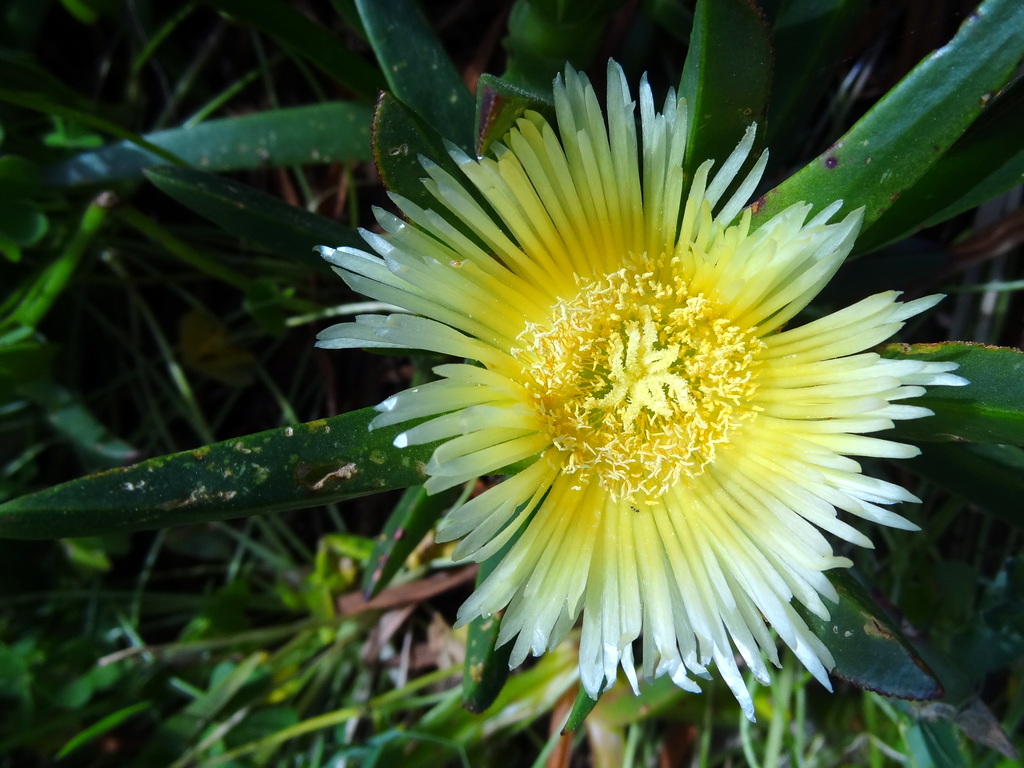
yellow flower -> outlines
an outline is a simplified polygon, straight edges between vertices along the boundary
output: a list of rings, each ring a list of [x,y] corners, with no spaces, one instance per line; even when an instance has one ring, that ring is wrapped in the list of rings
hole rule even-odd
[[[375,427],[431,417],[398,436],[397,447],[443,440],[427,465],[427,491],[435,492],[533,459],[509,478],[452,511],[438,528],[439,540],[460,539],[455,558],[483,561],[518,536],[494,572],[459,610],[459,624],[504,610],[499,642],[514,642],[510,666],[555,647],[582,615],[579,664],[582,684],[592,697],[622,669],[635,688],[634,642],[642,637],[642,674],[664,676],[690,691],[712,661],[750,718],[754,710],[736,661],[736,651],[761,683],[770,681],[763,656],[778,666],[777,648],[766,621],[826,688],[833,658],[790,605],[794,598],[823,619],[837,596],[823,571],[851,564],[834,553],[823,532],[869,548],[871,541],[837,515],[837,511],[906,530],[916,526],[880,505],[916,499],[901,487],[863,475],[855,456],[906,458],[918,449],[861,434],[890,428],[895,420],[929,416],[929,410],[898,402],[924,393],[923,385],[962,385],[949,364],[883,359],[869,350],[939,300],[936,296],[901,304],[894,292],[879,294],[826,317],[783,330],[832,276],[849,252],[861,222],[859,210],[832,224],[841,200],[810,217],[812,205],[795,205],[751,231],[751,211],[743,208],[761,177],[766,154],[739,180],[754,139],[753,125],[716,175],[709,160],[688,180],[681,171],[687,136],[685,105],[670,91],[663,114],[656,112],[650,86],[640,83],[640,137],[624,74],[608,64],[607,125],[588,79],[570,69],[554,83],[557,131],[536,114],[520,121],[491,158],[473,159],[453,149],[452,157],[500,222],[453,176],[427,162],[425,182],[443,215],[394,196],[410,223],[378,210],[377,219],[389,237],[363,232],[374,253],[323,247],[322,254],[353,289],[411,313],[363,316],[320,333],[320,347],[422,349],[477,362],[438,365],[439,380],[384,400]]]

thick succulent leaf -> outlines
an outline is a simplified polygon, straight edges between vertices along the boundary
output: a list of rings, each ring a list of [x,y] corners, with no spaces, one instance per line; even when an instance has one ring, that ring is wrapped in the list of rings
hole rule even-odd
[[[420,485],[407,489],[389,517],[382,532],[376,537],[362,584],[366,599],[370,600],[386,586],[437,521],[458,498],[462,488],[457,487],[430,496]]]
[[[931,409],[935,415],[927,418],[899,422],[891,434],[894,438],[921,441],[964,441],[986,443],[1024,444],[1024,352],[1014,348],[996,347],[967,342],[947,342],[935,344],[889,344],[881,350],[883,356],[937,362],[951,361],[960,364],[956,373],[971,382],[966,387],[936,387],[912,403]]]
[[[1024,183],[1024,77],[1006,89],[982,115],[966,134],[926,173],[918,183],[904,193],[857,244],[857,250],[865,252],[902,238],[918,229],[939,223]]]
[[[212,120],[195,125],[155,132],[144,137],[146,142],[167,152],[194,166],[210,171],[225,171],[273,165],[300,165],[350,160],[365,161],[370,159],[370,133],[371,109],[367,104],[352,102],[337,102],[269,111],[238,117]],[[145,168],[166,163],[164,159],[133,142],[123,141],[97,150],[80,154],[46,170],[43,181],[54,186],[103,183],[118,180],[139,178]]]
[[[164,166],[147,170],[146,177],[163,192],[225,230],[247,241],[324,272],[330,269],[312,249],[318,245],[364,247],[365,243],[355,230],[286,203],[277,198],[238,182],[196,169]]]
[[[368,430],[374,409],[363,409],[327,419],[267,431],[145,461],[62,484],[0,504],[0,537],[29,539],[85,536],[247,516],[265,512],[312,507],[372,493],[415,485],[424,481],[423,466],[435,446],[417,446],[399,450],[391,442],[405,426]]]
[[[440,134],[469,152],[473,149],[472,128],[474,99],[416,3],[412,0],[355,0],[366,32],[392,92],[402,101],[434,126]]]
[[[937,768],[968,768],[972,764],[966,759],[954,726],[951,722],[940,720],[923,720],[907,730],[905,739],[911,759],[915,765],[928,765]]]
[[[592,699],[581,684],[578,689],[577,694],[562,731],[564,733],[574,733],[582,726],[587,717],[594,709],[600,699],[600,693],[597,699]]]
[[[463,676],[463,703],[468,712],[481,713],[488,709],[500,694],[509,676],[509,660],[514,643],[509,642],[500,647],[495,647],[500,627],[500,616],[492,616],[485,618],[479,618],[470,623],[467,629],[466,652]]]
[[[514,643],[506,642],[503,646],[495,647],[500,630],[502,613],[478,617],[468,624],[462,688],[464,708],[470,712],[482,713],[494,703],[501,693],[510,674],[509,662]],[[496,553],[480,564],[476,579],[476,587],[480,586],[491,574],[514,546],[521,534],[521,529]]]
[[[479,240],[461,219],[448,213],[437,201],[422,182],[427,175],[422,162],[427,161],[440,166],[464,186],[485,211],[491,211],[490,205],[466,178],[450,155],[442,136],[411,109],[392,94],[385,92],[379,98],[373,120],[372,141],[373,155],[383,182],[390,191],[399,194],[424,208],[436,210],[447,218],[450,223],[472,239]],[[491,218],[500,225],[500,219],[492,211]]]
[[[467,711],[474,713],[482,713],[490,707],[500,694],[509,676],[509,660],[514,643],[508,642],[496,648],[501,618],[498,614],[487,617],[479,617],[468,624],[462,688],[463,692],[463,704]],[[481,584],[484,577],[482,570],[477,579],[477,585]]]
[[[714,159],[720,164],[734,149],[752,122],[763,126],[769,97],[773,59],[769,29],[764,16],[752,0],[698,0],[679,94],[687,100],[689,111],[689,139],[684,164],[688,176],[706,159]],[[758,132],[757,142],[764,143],[764,130]]]
[[[824,622],[798,604],[793,603],[812,631],[833,654],[836,664],[831,674],[858,686],[888,696],[914,700],[931,700],[943,696],[943,690],[935,675],[930,671],[909,642],[854,578],[847,571],[831,571],[828,576],[839,594],[838,605],[828,604],[830,619]]]
[[[421,181],[426,177],[421,158],[425,158],[461,178],[461,173],[455,163],[450,157],[441,134],[392,94],[384,91],[378,100],[373,119],[371,145],[374,159],[384,184],[389,191],[399,194],[424,207],[435,207],[437,203]]]
[[[808,201],[820,208],[838,199],[844,199],[848,210],[864,206],[864,230],[870,228],[893,204],[898,197],[919,181],[974,121],[994,94],[1006,85],[1024,55],[1024,5],[1018,0],[985,0],[963,25],[952,40],[922,61],[839,140],[809,164],[755,203],[754,227],[796,202]]]
[[[493,141],[500,141],[523,115],[529,110],[540,112],[553,123],[553,106],[550,97],[519,87],[504,79],[484,73],[478,81],[477,93],[476,153],[481,156],[486,154]]]
[[[364,98],[372,98],[383,85],[384,80],[380,73],[352,51],[341,39],[326,28],[312,21],[300,11],[280,0],[261,0],[255,3],[248,0],[208,0],[209,4],[237,19],[262,30],[298,58],[305,59],[338,82]]]
[[[923,443],[921,455],[905,463],[908,469],[1015,526],[1024,527],[1024,506],[1020,503],[1024,495],[1024,450],[1015,446],[983,444],[945,443]]]

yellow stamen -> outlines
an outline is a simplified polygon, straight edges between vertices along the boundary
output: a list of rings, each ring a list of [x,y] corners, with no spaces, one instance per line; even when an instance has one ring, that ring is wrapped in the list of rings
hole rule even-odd
[[[675,484],[701,474],[715,456],[716,445],[727,441],[733,431],[757,412],[749,403],[757,388],[755,357],[765,346],[752,330],[733,326],[714,301],[702,294],[690,295],[675,261],[662,258],[638,268],[624,268],[599,280],[580,281],[576,295],[555,303],[548,323],[529,323],[519,338],[523,346],[512,351],[530,373],[526,388],[557,452],[550,457],[562,464],[563,473],[579,475],[580,485],[595,479],[615,498],[643,500],[659,496]]]

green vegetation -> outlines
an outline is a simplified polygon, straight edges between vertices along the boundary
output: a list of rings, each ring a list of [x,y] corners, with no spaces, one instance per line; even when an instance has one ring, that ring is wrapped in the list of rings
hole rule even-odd
[[[987,0],[967,15],[917,2],[852,0],[516,0],[510,3],[395,0],[194,0],[187,3],[8,0],[0,15],[0,766],[636,766],[1014,766],[1024,717],[1024,563],[1019,556],[1024,515],[1024,364],[1021,302],[1024,231],[1024,7],[1019,0]],[[914,534],[862,524],[877,550],[845,552],[857,567],[834,578],[844,602],[820,632],[838,660],[832,695],[789,657],[768,689],[751,681],[758,721],[749,723],[720,679],[689,695],[662,678],[633,695],[621,681],[595,704],[579,693],[572,642],[510,674],[493,620],[453,631],[455,612],[481,575],[431,539],[433,524],[471,487],[428,497],[418,486],[431,446],[396,450],[393,428],[367,433],[368,408],[407,385],[428,380],[437,359],[317,351],[314,336],[337,318],[385,309],[348,291],[312,250],[317,244],[355,245],[390,191],[424,203],[421,158],[450,165],[443,139],[483,153],[528,109],[546,111],[551,79],[567,61],[599,78],[610,55],[638,82],[644,71],[659,95],[676,85],[696,111],[688,167],[728,154],[753,119],[772,154],[753,226],[794,200],[866,206],[866,226],[853,257],[807,313],[818,316],[880,289],[950,296],[883,354],[957,361],[972,387],[928,394],[935,418],[900,424],[895,437],[922,445],[919,459],[871,468],[924,500],[901,511],[924,529]]]

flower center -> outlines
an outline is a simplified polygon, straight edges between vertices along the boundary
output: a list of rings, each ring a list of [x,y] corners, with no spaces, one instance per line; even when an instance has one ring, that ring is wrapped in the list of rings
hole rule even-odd
[[[673,264],[647,264],[644,271],[623,269],[596,281],[581,282],[576,296],[555,303],[549,324],[529,324],[519,337],[526,345],[514,351],[531,373],[528,385],[534,404],[563,460],[563,472],[581,475],[581,483],[595,479],[616,498],[655,498],[677,483],[699,475],[715,457],[716,446],[727,442],[738,425],[756,414],[749,402],[757,388],[755,355],[765,346],[753,332],[730,324],[713,301],[701,294],[689,295],[685,281],[678,276]]]

